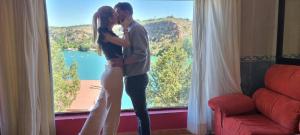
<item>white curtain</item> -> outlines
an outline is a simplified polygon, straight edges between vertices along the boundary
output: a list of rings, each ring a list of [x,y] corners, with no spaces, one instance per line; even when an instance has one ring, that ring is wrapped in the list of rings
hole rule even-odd
[[[48,55],[48,51],[46,35],[45,9],[43,0],[0,0],[0,127],[1,135],[54,135],[55,133],[53,101],[53,95],[51,89],[51,84]]]
[[[212,131],[212,112],[209,108],[207,103],[210,98],[228,93],[241,92],[240,85],[240,58],[239,54],[240,48],[240,12],[241,4],[240,0],[195,0],[194,5],[193,32],[193,53],[192,86],[189,94],[188,115],[188,130],[193,133],[198,135],[207,134]]]

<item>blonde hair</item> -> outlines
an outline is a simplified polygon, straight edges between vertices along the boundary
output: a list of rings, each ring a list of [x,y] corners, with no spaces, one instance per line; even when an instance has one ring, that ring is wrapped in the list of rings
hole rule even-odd
[[[108,6],[103,6],[99,8],[95,14],[94,13],[92,24],[93,24],[92,28],[93,26],[93,43],[97,46],[98,54],[100,55],[102,54],[102,50],[100,45],[101,44],[97,43],[98,30],[99,27],[108,27],[109,23],[109,18],[113,16],[114,9],[112,7]],[[102,36],[101,34],[100,36]]]
[[[102,50],[100,46],[101,45],[97,43],[98,29],[100,27],[99,24],[100,20],[98,11],[94,14],[92,23],[93,35],[93,42],[97,49],[98,54],[101,55],[102,55]]]

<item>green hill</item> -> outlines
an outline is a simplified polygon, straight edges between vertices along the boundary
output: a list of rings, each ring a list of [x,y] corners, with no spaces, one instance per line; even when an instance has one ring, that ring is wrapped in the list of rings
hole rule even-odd
[[[165,42],[172,43],[178,41],[178,40],[191,39],[192,31],[192,23],[190,20],[186,19],[170,17],[164,18],[152,19],[141,21],[138,20],[138,22],[145,26],[146,30],[147,30],[150,42],[150,46],[154,46]],[[49,34],[51,42],[55,42],[61,45],[65,49],[78,49],[84,51],[94,48],[92,44],[92,29],[91,25],[77,25],[79,26],[57,27],[49,27]],[[113,29],[116,34],[121,36],[121,28],[122,27],[118,26]]]

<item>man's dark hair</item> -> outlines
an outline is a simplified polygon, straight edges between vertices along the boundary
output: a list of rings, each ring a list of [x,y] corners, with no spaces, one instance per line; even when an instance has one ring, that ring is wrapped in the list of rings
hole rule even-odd
[[[133,9],[131,5],[129,4],[131,3],[125,2],[120,2],[116,4],[114,8],[117,8],[124,11],[129,11],[130,15],[134,14],[133,13]]]

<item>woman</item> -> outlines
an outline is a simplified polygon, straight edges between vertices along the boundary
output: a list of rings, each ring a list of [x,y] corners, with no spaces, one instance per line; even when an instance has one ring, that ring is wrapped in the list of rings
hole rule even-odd
[[[97,31],[99,36],[97,41],[100,54],[102,50],[108,62],[108,63],[104,72],[101,79],[102,89],[99,96],[98,100],[85,123],[79,135],[99,135],[102,130],[102,135],[115,135],[117,132],[121,107],[121,100],[123,87],[123,83],[122,54],[122,47],[129,47],[128,29],[127,28],[129,24],[130,20],[126,18],[121,24],[123,28],[124,35],[123,39],[117,37],[115,33],[112,31],[112,27],[117,23],[117,14],[112,7],[107,6],[103,6],[95,13],[93,18],[93,22],[94,42],[97,36]]]

